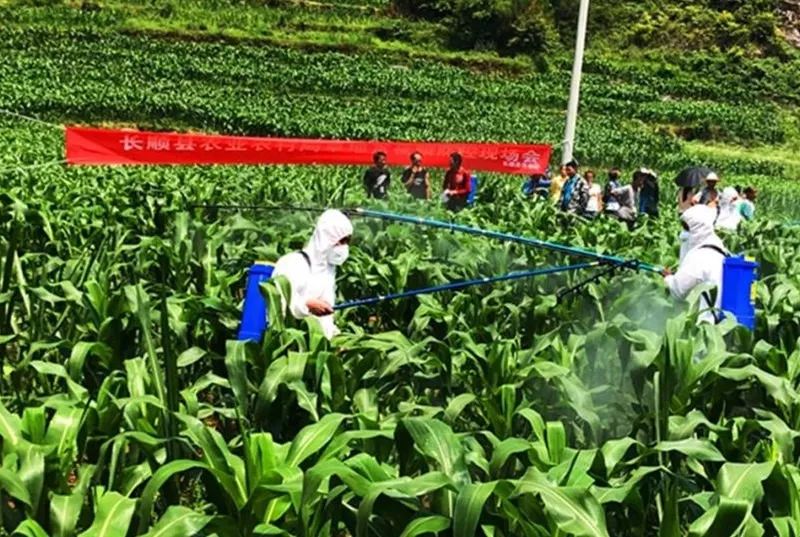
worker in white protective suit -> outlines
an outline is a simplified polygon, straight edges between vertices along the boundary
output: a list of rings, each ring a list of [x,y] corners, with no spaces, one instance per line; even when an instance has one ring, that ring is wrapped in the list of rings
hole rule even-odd
[[[720,196],[719,213],[716,222],[716,227],[733,231],[736,231],[743,218],[740,211],[739,206],[740,201],[738,192],[732,187],[726,187],[722,192]]]
[[[272,277],[283,276],[287,278],[291,286],[290,312],[296,318],[303,318],[312,315],[317,317],[325,335],[329,339],[339,333],[333,318],[333,308],[336,292],[336,268],[344,263],[349,255],[349,245],[353,229],[352,224],[346,215],[337,210],[330,209],[325,211],[319,218],[311,238],[303,250],[283,255],[275,265]]]
[[[704,291],[700,298],[700,317],[697,321],[715,324],[719,321],[719,313],[721,309],[723,266],[725,258],[729,255],[722,241],[715,233],[714,226],[717,214],[717,210],[704,205],[695,205],[684,212],[681,217],[683,227],[688,233],[688,250],[675,275],[665,270],[665,283],[673,297],[684,300],[698,285],[709,284],[716,287],[716,300],[712,299],[709,291]]]

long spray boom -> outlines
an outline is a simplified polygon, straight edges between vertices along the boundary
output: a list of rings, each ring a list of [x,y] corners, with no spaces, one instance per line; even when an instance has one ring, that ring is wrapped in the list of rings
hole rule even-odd
[[[600,262],[591,262],[571,265],[549,267],[538,269],[513,272],[502,276],[488,277],[461,281],[402,292],[393,294],[383,295],[362,299],[354,300],[335,305],[334,310],[341,310],[380,303],[382,302],[447,291],[457,290],[475,286],[486,285],[507,281],[511,281],[532,278],[539,276],[561,273],[586,269],[598,266]]]
[[[663,272],[663,267],[611,255],[602,254],[586,249],[569,246],[539,239],[472,227],[438,220],[361,208],[345,210],[348,214],[385,220],[443,229],[510,242],[517,243],[558,252],[569,255],[591,259],[609,264],[648,272],[659,273]]]

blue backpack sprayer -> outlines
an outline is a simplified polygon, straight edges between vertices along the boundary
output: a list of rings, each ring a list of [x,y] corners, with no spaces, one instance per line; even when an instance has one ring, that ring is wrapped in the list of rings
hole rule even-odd
[[[570,288],[559,293],[559,299],[610,273],[620,269],[630,269],[660,274],[663,268],[648,264],[538,239],[471,227],[447,222],[399,214],[359,208],[343,211],[352,215],[443,229],[536,247],[586,259],[584,263],[548,267],[509,273],[504,275],[454,282],[442,285],[344,302],[333,307],[337,311],[399,299],[445,291],[457,290],[469,287],[605,266],[606,269]],[[758,265],[741,257],[727,257],[723,265],[722,310],[734,316],[738,323],[753,331],[755,323],[754,288]],[[270,264],[259,262],[251,266],[248,275],[241,326],[238,335],[239,340],[260,341],[267,327],[267,305],[259,286],[271,277],[274,268]]]

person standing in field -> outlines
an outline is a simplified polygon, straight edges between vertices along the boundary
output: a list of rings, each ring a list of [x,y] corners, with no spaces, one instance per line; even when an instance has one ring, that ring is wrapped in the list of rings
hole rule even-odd
[[[679,216],[681,216],[689,209],[695,205],[695,188],[691,187],[682,187],[677,194],[677,208]],[[688,252],[689,246],[689,233],[686,229],[682,229],[679,235],[679,243],[680,245],[679,258],[681,262]]]
[[[740,213],[743,219],[749,221],[753,220],[755,213],[755,201],[757,197],[757,190],[753,187],[747,187],[744,191],[738,207]]]
[[[561,210],[571,214],[584,215],[589,199],[589,186],[585,180],[578,174],[578,165],[577,161],[573,160],[566,164],[566,173],[568,178],[563,187],[560,203]]]
[[[543,174],[537,174],[533,175],[526,180],[523,185],[523,192],[527,198],[546,199],[549,195],[549,190],[552,183],[548,173]]]
[[[391,173],[389,169],[386,165],[386,152],[378,151],[373,156],[373,166],[366,171],[363,178],[363,181],[368,197],[379,199],[385,199],[388,195],[388,190],[390,185]]]
[[[611,168],[608,172],[608,180],[603,191],[603,204],[606,212],[616,214],[620,207],[619,201],[613,196],[613,191],[623,187],[620,181],[621,171],[617,168]]]
[[[643,176],[642,188],[640,194],[639,206],[638,209],[640,213],[646,214],[652,217],[658,217],[659,213],[658,205],[660,192],[659,193],[658,177],[655,172],[647,168],[640,168],[634,175],[638,174]]]
[[[402,181],[408,192],[413,198],[428,200],[431,196],[431,190],[428,170],[422,166],[422,156],[420,152],[416,152],[411,155],[411,165],[404,170],[402,177]]]
[[[703,284],[713,285],[716,289],[715,299],[709,292],[703,292],[700,297],[700,316],[697,322],[716,324],[720,321],[719,312],[721,308],[723,262],[729,254],[720,238],[715,234],[714,225],[717,211],[705,205],[697,205],[686,210],[681,217],[682,226],[689,234],[689,249],[674,275],[668,269],[664,271],[664,281],[672,296],[677,299],[685,300],[696,287]]]
[[[642,188],[644,181],[644,177],[639,174],[634,176],[633,182],[629,185],[623,186],[610,191],[610,194],[615,201],[616,210],[612,211],[608,207],[606,212],[615,216],[620,220],[625,222],[631,229],[635,223],[638,215],[637,209],[639,205],[639,194]]]
[[[553,202],[557,204],[560,203],[563,187],[568,178],[566,165],[562,165],[559,170],[559,173],[551,179],[550,190],[550,195]]]
[[[694,204],[706,205],[712,208],[718,208],[719,202],[719,191],[717,190],[717,186],[720,181],[719,176],[714,172],[710,172],[705,179],[705,186],[695,196],[693,200]]]
[[[603,196],[603,189],[595,180],[595,172],[592,170],[588,170],[585,175],[585,179],[589,187],[589,200],[586,207],[585,215],[589,218],[594,218],[602,212],[603,204],[602,198]]]
[[[330,339],[339,332],[334,323],[333,309],[336,293],[336,269],[346,261],[349,255],[349,245],[353,230],[352,224],[346,215],[337,210],[328,209],[319,217],[310,240],[303,250],[286,254],[279,259],[275,266],[272,277],[284,276],[288,279],[291,289],[291,297],[289,301],[289,310],[296,319],[312,316],[317,318],[326,337]]]
[[[454,211],[458,211],[466,207],[468,196],[471,190],[471,174],[463,165],[463,158],[461,154],[456,152],[450,155],[450,167],[445,175],[443,183],[443,192],[442,197],[448,210]]]
[[[739,225],[743,218],[739,209],[739,195],[735,188],[731,187],[727,187],[720,193],[718,214],[715,225],[719,228],[733,231],[737,230]]]

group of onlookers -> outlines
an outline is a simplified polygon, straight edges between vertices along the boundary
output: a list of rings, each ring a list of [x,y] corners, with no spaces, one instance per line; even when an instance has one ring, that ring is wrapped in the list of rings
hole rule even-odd
[[[579,215],[590,219],[606,213],[632,226],[641,214],[656,218],[659,214],[659,199],[660,193],[657,173],[645,167],[634,170],[630,184],[623,184],[619,167],[608,170],[606,185],[599,185],[594,170],[589,170],[582,176],[578,173],[579,165],[573,160],[561,167],[557,176],[553,177],[550,173],[532,176],[523,183],[523,191],[526,196],[537,199],[549,199],[565,212]],[[736,229],[742,220],[751,220],[754,216],[757,191],[752,186],[745,189],[729,187],[721,191],[717,189],[720,178],[713,172],[707,176],[701,189],[684,189],[679,193],[678,205],[680,213],[692,205],[703,204],[718,210],[716,225],[721,228]]]
[[[593,219],[603,214],[615,217],[633,227],[640,215],[658,217],[660,192],[657,172],[644,167],[634,170],[630,184],[623,184],[620,168],[608,169],[605,185],[599,184],[594,170],[587,170],[583,176],[579,174],[579,164],[574,159],[560,167],[559,174],[552,176],[549,172],[527,178],[523,185],[524,195],[536,199],[549,199],[565,212]],[[757,192],[753,187],[718,189],[719,177],[713,172],[706,176],[702,189],[682,189],[678,194],[678,208],[681,213],[693,205],[701,204],[717,209],[716,226],[735,230],[742,220],[751,220],[754,215]],[[443,176],[441,199],[448,209],[456,211],[466,207],[474,186],[473,175],[464,167],[462,154],[451,153],[449,167]],[[423,154],[415,152],[410,155],[410,164],[402,172],[401,181],[408,194],[417,199],[430,200],[432,196],[431,174],[423,164]],[[363,182],[368,196],[380,199],[388,197],[391,180],[391,171],[388,166],[386,153],[380,151],[373,154],[373,165],[364,173]]]
[[[735,231],[743,220],[752,220],[755,214],[755,203],[758,192],[754,187],[740,188],[742,187],[727,187],[721,190],[718,187],[721,180],[717,174],[713,172],[706,176],[703,187],[697,192],[686,188],[678,194],[678,206],[681,213],[693,205],[706,205],[717,210],[716,227]]]
[[[441,199],[448,209],[456,211],[466,207],[473,187],[471,172],[463,166],[463,156],[458,152],[450,154],[450,165],[443,178]],[[422,153],[415,152],[410,155],[410,165],[404,169],[401,178],[404,187],[411,196],[417,199],[427,200],[431,199],[432,193],[430,174],[429,170],[424,167]],[[363,179],[364,186],[369,197],[381,199],[388,197],[391,180],[391,172],[386,162],[386,153],[380,151],[373,154],[373,166],[366,170]]]
[[[621,182],[621,171],[617,168],[609,169],[605,186],[598,184],[594,170],[589,170],[582,176],[578,173],[579,165],[573,160],[561,167],[557,176],[553,177],[549,174],[537,175],[528,178],[523,185],[523,192],[530,197],[551,199],[563,211],[589,218],[594,218],[601,214],[607,214],[629,223],[634,223],[640,213],[658,216],[659,187],[657,174],[645,167],[634,171],[632,183],[626,185]]]

